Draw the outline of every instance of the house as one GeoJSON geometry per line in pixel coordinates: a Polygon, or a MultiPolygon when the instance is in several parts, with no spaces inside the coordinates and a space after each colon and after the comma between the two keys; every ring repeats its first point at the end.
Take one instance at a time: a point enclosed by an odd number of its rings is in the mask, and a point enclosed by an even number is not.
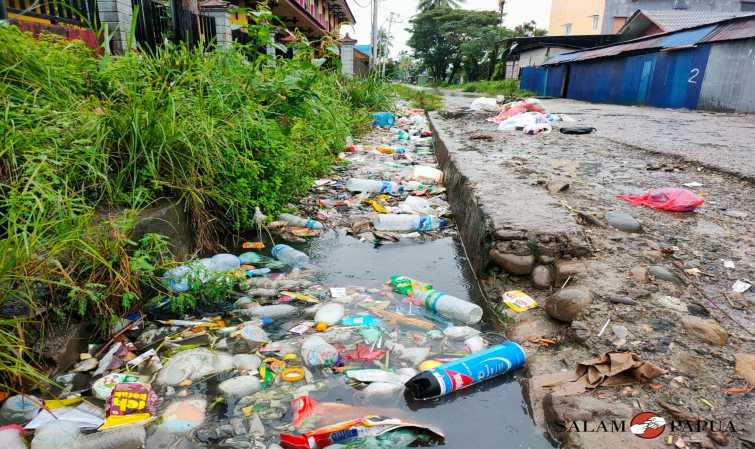
{"type": "Polygon", "coordinates": [[[581,36],[547,36],[511,38],[504,41],[504,45],[509,49],[505,56],[506,62],[505,79],[518,79],[520,69],[524,67],[541,65],[549,58],[559,54],[611,43],[617,39],[615,35],[583,35],[581,36]]]}
{"type": "Polygon", "coordinates": [[[621,30],[630,17],[638,10],[663,11],[694,11],[711,13],[730,12],[742,12],[755,11],[755,0],[603,0],[553,0],[551,6],[549,35],[613,34],[621,30]]]}
{"type": "Polygon", "coordinates": [[[731,18],[753,14],[752,12],[721,12],[678,10],[662,11],[636,10],[617,33],[619,42],[662,33],[666,33],[693,27],[717,22],[731,18]]]}
{"type": "Polygon", "coordinates": [[[520,87],[539,94],[595,102],[750,113],[755,113],[755,91],[752,87],[752,70],[755,52],[755,14],[742,16],[619,42],[613,44],[559,54],[548,59],[543,66],[522,68],[520,87]]]}
{"type": "Polygon", "coordinates": [[[371,46],[370,44],[357,44],[357,41],[350,37],[348,32],[345,37],[341,39],[341,70],[343,75],[350,77],[356,75],[361,76],[365,76],[369,75],[371,46]]]}

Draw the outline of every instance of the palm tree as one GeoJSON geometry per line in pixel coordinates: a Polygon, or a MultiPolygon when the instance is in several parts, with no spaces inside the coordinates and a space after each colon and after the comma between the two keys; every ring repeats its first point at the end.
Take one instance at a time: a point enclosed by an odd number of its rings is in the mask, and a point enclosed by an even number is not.
{"type": "Polygon", "coordinates": [[[437,8],[444,8],[442,7],[451,8],[458,8],[466,0],[420,0],[418,8],[421,11],[426,11],[431,10],[437,8]]]}

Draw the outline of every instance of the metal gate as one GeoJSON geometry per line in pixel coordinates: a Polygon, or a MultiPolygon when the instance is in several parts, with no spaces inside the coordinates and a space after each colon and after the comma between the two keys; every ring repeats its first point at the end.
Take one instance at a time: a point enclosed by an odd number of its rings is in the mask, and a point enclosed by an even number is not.
{"type": "Polygon", "coordinates": [[[149,51],[153,51],[165,41],[169,40],[177,44],[183,42],[190,48],[195,48],[201,45],[203,49],[208,50],[216,37],[215,18],[198,14],[184,8],[181,0],[172,0],[170,7],[154,0],[132,0],[133,7],[138,7],[138,14],[135,33],[135,38],[140,47],[149,51]]]}

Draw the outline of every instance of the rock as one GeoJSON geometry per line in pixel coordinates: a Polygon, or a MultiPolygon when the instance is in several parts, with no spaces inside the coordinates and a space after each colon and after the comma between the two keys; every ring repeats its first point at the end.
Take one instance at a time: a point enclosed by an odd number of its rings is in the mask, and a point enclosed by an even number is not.
{"type": "Polygon", "coordinates": [[[216,353],[204,348],[198,348],[180,352],[170,358],[163,368],[159,372],[156,380],[158,384],[165,385],[176,386],[187,380],[195,381],[210,375],[232,370],[234,368],[232,356],[228,353],[218,352],[216,353]]]}
{"type": "Polygon", "coordinates": [[[644,284],[649,282],[648,271],[647,267],[639,266],[635,266],[630,270],[629,277],[635,281],[639,283],[644,284]]]}
{"type": "Polygon", "coordinates": [[[616,337],[612,342],[612,344],[619,348],[623,347],[626,343],[627,339],[629,338],[630,334],[627,328],[623,326],[619,325],[612,325],[612,331],[616,337]]]}
{"type": "Polygon", "coordinates": [[[187,260],[194,251],[196,246],[195,236],[196,230],[189,214],[187,205],[182,200],[163,199],[156,202],[154,206],[140,211],[136,219],[136,223],[130,235],[130,239],[137,242],[145,235],[149,233],[160,234],[166,237],[171,253],[176,260],[187,260]]]}
{"type": "Polygon", "coordinates": [[[647,272],[648,275],[654,278],[663,280],[671,282],[678,284],[684,284],[684,281],[677,275],[666,268],[662,266],[656,265],[648,267],[647,272]]]}
{"type": "Polygon", "coordinates": [[[735,373],[745,378],[750,385],[755,385],[755,354],[741,353],[736,353],[735,356],[736,363],[735,366],[735,373]]]}
{"type": "Polygon", "coordinates": [[[687,311],[692,315],[700,317],[706,318],[710,316],[709,310],[702,305],[698,303],[691,303],[687,305],[687,311]]]}
{"type": "Polygon", "coordinates": [[[607,301],[615,304],[636,305],[637,303],[636,301],[626,296],[610,295],[605,298],[607,301]]]}
{"type": "Polygon", "coordinates": [[[250,395],[260,390],[261,386],[260,381],[256,376],[250,375],[245,375],[229,379],[220,383],[218,387],[219,389],[226,397],[237,398],[250,395]]]}
{"type": "Polygon", "coordinates": [[[530,273],[534,267],[535,259],[533,255],[519,256],[514,254],[502,253],[494,249],[490,250],[490,257],[493,261],[507,272],[511,274],[520,275],[526,275],[530,273]]]}
{"type": "Polygon", "coordinates": [[[569,184],[564,182],[555,181],[547,184],[546,185],[547,190],[552,194],[563,192],[569,189],[570,185],[569,184]]]}
{"type": "Polygon", "coordinates": [[[547,266],[541,265],[537,265],[532,272],[532,280],[536,287],[543,289],[549,288],[552,286],[553,278],[551,270],[547,266]]]}
{"type": "Polygon", "coordinates": [[[548,337],[558,335],[562,325],[555,321],[536,315],[529,311],[518,314],[519,321],[507,327],[506,334],[509,339],[515,342],[522,344],[527,342],[529,337],[540,337],[544,336],[548,337]]]}
{"type": "Polygon", "coordinates": [[[704,319],[692,316],[685,316],[682,320],[682,324],[689,334],[700,340],[719,346],[723,346],[726,344],[728,337],[728,332],[723,328],[714,320],[704,319]]]}
{"type": "Polygon", "coordinates": [[[660,307],[676,311],[682,313],[688,312],[687,306],[680,300],[676,298],[669,296],[661,296],[655,299],[655,301],[660,307]]]}
{"type": "Polygon", "coordinates": [[[580,343],[585,343],[589,339],[591,335],[591,331],[585,322],[576,320],[571,323],[569,330],[569,335],[576,341],[580,343]]]}
{"type": "Polygon", "coordinates": [[[625,232],[632,233],[637,233],[642,232],[642,224],[629,214],[621,211],[611,211],[605,214],[605,219],[610,226],[625,232]]]}
{"type": "Polygon", "coordinates": [[[725,432],[709,430],[707,436],[712,440],[719,446],[726,446],[729,444],[730,440],[728,436],[725,432]]]}
{"type": "Polygon", "coordinates": [[[571,322],[582,316],[592,303],[592,296],[590,292],[581,288],[566,288],[559,291],[555,294],[547,299],[544,307],[547,314],[555,319],[566,322],[571,322]]]}
{"type": "Polygon", "coordinates": [[[585,264],[581,262],[574,260],[558,260],[555,265],[556,277],[556,281],[560,283],[564,281],[569,277],[572,277],[585,271],[587,268],[585,264]]]}

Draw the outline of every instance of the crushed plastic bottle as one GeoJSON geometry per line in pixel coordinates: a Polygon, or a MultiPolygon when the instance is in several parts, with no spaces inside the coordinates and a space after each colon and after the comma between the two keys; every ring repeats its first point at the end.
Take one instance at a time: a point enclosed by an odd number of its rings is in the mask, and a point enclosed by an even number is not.
{"type": "Polygon", "coordinates": [[[421,165],[417,165],[412,168],[411,180],[423,182],[433,184],[438,184],[442,182],[443,178],[443,172],[433,167],[425,166],[421,165]]]}
{"type": "Polygon", "coordinates": [[[378,214],[373,220],[373,224],[376,230],[383,231],[398,231],[402,232],[417,231],[431,231],[448,225],[448,221],[444,219],[431,216],[426,216],[407,214],[378,214]]]}
{"type": "Polygon", "coordinates": [[[277,244],[272,249],[272,256],[284,264],[294,267],[303,267],[309,264],[309,257],[304,253],[284,244],[277,244]]]}
{"type": "Polygon", "coordinates": [[[295,215],[286,213],[279,214],[279,219],[291,225],[295,226],[304,227],[315,230],[320,230],[324,229],[324,225],[317,221],[312,219],[299,217],[295,215]]]}
{"type": "Polygon", "coordinates": [[[34,417],[43,405],[42,401],[37,397],[30,395],[17,395],[7,398],[0,409],[0,422],[12,424],[26,424],[34,417]]]}
{"type": "MultiPolygon", "coordinates": [[[[56,449],[73,447],[75,440],[81,435],[79,424],[73,421],[59,420],[54,420],[43,425],[35,431],[34,437],[31,444],[31,449],[56,449]]],[[[1,445],[0,447],[6,447],[1,445]]]]}
{"type": "Polygon", "coordinates": [[[342,304],[336,303],[328,303],[321,306],[317,311],[315,315],[315,321],[319,323],[324,323],[331,326],[339,322],[346,312],[342,304]]]}
{"type": "Polygon", "coordinates": [[[394,195],[400,195],[404,193],[404,187],[395,182],[365,179],[359,178],[351,178],[346,184],[347,189],[353,192],[382,193],[394,195]]]}

